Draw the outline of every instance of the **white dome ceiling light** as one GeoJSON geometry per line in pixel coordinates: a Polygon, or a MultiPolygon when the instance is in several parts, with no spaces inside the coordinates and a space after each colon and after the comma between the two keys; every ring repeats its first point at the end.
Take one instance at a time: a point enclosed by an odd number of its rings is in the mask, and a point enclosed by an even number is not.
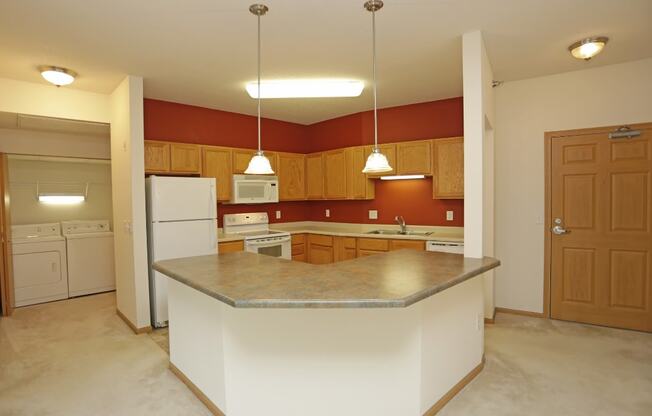
{"type": "Polygon", "coordinates": [[[574,43],[568,47],[568,49],[574,58],[585,60],[587,61],[589,60],[598,54],[603,50],[609,39],[606,37],[601,36],[597,37],[587,38],[574,43]]]}
{"type": "Polygon", "coordinates": [[[68,85],[75,81],[77,74],[76,72],[66,68],[53,66],[44,66],[39,67],[38,69],[44,79],[58,87],[68,85]]]}

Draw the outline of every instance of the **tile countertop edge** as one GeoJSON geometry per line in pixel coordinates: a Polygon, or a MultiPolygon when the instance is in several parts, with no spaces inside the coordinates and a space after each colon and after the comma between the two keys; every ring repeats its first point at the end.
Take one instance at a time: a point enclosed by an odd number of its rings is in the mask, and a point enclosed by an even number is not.
{"type": "MultiPolygon", "coordinates": [[[[492,261],[474,270],[468,271],[445,283],[421,291],[402,299],[389,300],[371,299],[365,299],[319,300],[315,299],[293,300],[267,299],[241,300],[237,301],[208,289],[189,280],[155,263],[153,268],[173,279],[220,301],[234,308],[244,309],[348,309],[391,308],[406,308],[421,301],[484,273],[499,266],[501,262],[495,258],[483,257],[483,260],[492,260],[492,261]]],[[[326,267],[329,265],[316,265],[316,267],[326,267]]]]}

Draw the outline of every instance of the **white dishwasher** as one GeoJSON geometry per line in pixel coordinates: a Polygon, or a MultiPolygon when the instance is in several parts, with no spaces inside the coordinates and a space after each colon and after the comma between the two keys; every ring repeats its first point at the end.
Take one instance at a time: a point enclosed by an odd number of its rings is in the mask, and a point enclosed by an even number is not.
{"type": "Polygon", "coordinates": [[[464,254],[464,243],[460,242],[438,241],[427,241],[426,246],[426,251],[439,252],[460,254],[464,254]]]}

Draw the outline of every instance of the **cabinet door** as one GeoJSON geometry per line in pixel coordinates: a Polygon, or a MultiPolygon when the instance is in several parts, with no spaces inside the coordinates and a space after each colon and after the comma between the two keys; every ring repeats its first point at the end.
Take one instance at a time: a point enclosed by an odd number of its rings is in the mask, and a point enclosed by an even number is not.
{"type": "Polygon", "coordinates": [[[242,241],[232,241],[228,242],[219,242],[218,245],[218,253],[221,254],[244,251],[244,242],[242,241]]]}
{"type": "Polygon", "coordinates": [[[309,255],[309,259],[310,263],[315,264],[324,264],[333,263],[334,259],[333,252],[333,247],[330,247],[313,244],[310,244],[309,255]]]}
{"type": "Polygon", "coordinates": [[[321,152],[314,154],[310,154],[306,156],[306,199],[323,199],[324,195],[324,181],[323,160],[321,152]]]}
{"type": "Polygon", "coordinates": [[[280,200],[300,200],[305,199],[305,155],[301,154],[283,153],[278,153],[278,165],[279,195],[280,200]]]}
{"type": "Polygon", "coordinates": [[[184,144],[170,143],[170,171],[176,173],[200,173],[200,149],[198,145],[190,144],[184,144]]]}
{"type": "Polygon", "coordinates": [[[227,201],[231,198],[232,176],[232,158],[231,149],[227,148],[211,147],[206,147],[202,148],[203,154],[201,177],[212,177],[216,179],[217,193],[217,201],[227,201]]]}
{"type": "Polygon", "coordinates": [[[425,249],[425,241],[421,240],[410,240],[404,239],[406,240],[390,240],[390,244],[389,248],[390,250],[411,249],[415,250],[424,251],[425,249]]]}
{"type": "Polygon", "coordinates": [[[326,199],[346,199],[347,193],[347,177],[346,172],[347,174],[346,154],[344,149],[339,149],[334,151],[324,152],[324,172],[325,170],[324,193],[326,199]]]}
{"type": "Polygon", "coordinates": [[[434,167],[433,178],[433,199],[464,199],[464,150],[463,137],[457,137],[448,139],[437,139],[432,142],[434,167]]]}
{"type": "Polygon", "coordinates": [[[389,240],[377,238],[357,238],[357,248],[362,250],[383,251],[389,251],[389,240]]]}
{"type": "MultiPolygon", "coordinates": [[[[255,149],[232,148],[232,156],[233,174],[243,174],[247,168],[251,159],[254,155],[256,151],[255,149]]],[[[278,175],[277,166],[278,166],[277,162],[278,154],[275,152],[268,151],[264,151],[265,156],[269,159],[272,170],[278,175]]]]}
{"type": "Polygon", "coordinates": [[[366,174],[362,173],[366,161],[365,148],[361,146],[346,149],[346,160],[347,170],[346,177],[347,183],[346,187],[347,191],[347,199],[374,199],[375,195],[375,188],[373,180],[369,179],[366,174]]]}
{"type": "Polygon", "coordinates": [[[356,239],[351,237],[334,237],[333,243],[334,251],[334,260],[335,262],[353,259],[357,257],[356,248],[356,239]]]}
{"type": "Polygon", "coordinates": [[[402,175],[415,174],[432,175],[431,150],[431,144],[430,140],[419,140],[421,141],[416,141],[397,143],[397,174],[402,175]]]}
{"type": "MultiPolygon", "coordinates": [[[[387,157],[389,165],[393,170],[385,173],[377,174],[367,174],[368,177],[372,178],[376,178],[382,176],[391,175],[395,175],[397,171],[396,148],[396,144],[380,144],[379,147],[381,152],[387,157]]],[[[372,150],[373,146],[365,146],[365,162],[372,150]]]]}
{"type": "Polygon", "coordinates": [[[362,249],[358,249],[357,252],[357,257],[363,257],[378,254],[384,253],[384,251],[378,251],[362,249]]]}
{"type": "Polygon", "coordinates": [[[151,141],[145,140],[144,145],[145,169],[145,173],[166,173],[170,171],[170,143],[151,141]]]}

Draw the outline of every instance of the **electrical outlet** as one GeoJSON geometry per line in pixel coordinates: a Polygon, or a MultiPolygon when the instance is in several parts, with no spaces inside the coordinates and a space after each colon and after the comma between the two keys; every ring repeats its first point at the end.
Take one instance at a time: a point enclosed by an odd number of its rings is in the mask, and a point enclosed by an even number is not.
{"type": "Polygon", "coordinates": [[[369,210],[368,213],[368,218],[371,219],[375,220],[378,219],[378,211],[376,210],[369,210]]]}
{"type": "Polygon", "coordinates": [[[326,209],[325,212],[325,216],[326,218],[330,218],[330,209],[326,209]]]}
{"type": "Polygon", "coordinates": [[[446,220],[449,221],[453,221],[454,219],[454,211],[449,211],[451,210],[447,211],[446,212],[446,220]]]}
{"type": "Polygon", "coordinates": [[[277,219],[281,219],[281,212],[280,210],[276,210],[275,214],[275,218],[277,219]]]}

